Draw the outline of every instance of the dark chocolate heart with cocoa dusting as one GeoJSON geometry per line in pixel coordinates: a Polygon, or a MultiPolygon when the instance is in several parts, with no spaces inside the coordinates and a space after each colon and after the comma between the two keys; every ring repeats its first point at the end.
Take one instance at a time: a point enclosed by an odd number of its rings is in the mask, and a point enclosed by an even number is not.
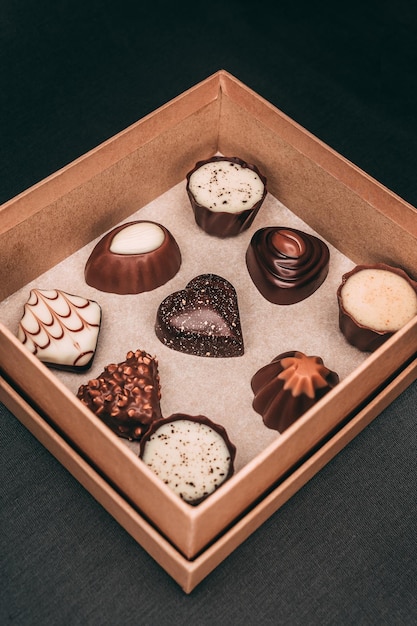
{"type": "Polygon", "coordinates": [[[185,289],[172,293],[164,299],[158,308],[155,326],[155,331],[158,338],[163,344],[172,349],[192,355],[210,357],[229,357],[240,356],[244,354],[244,347],[236,292],[232,284],[224,278],[214,274],[203,274],[194,278],[186,285],[185,289]]]}

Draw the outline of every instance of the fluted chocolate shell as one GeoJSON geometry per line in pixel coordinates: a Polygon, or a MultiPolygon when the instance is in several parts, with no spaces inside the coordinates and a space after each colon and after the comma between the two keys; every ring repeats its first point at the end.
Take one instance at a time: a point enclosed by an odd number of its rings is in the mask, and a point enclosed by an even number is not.
{"type": "Polygon", "coordinates": [[[131,440],[140,440],[153,421],[162,418],[160,404],[161,393],[157,359],[143,350],[136,350],[127,352],[126,360],[120,363],[107,365],[104,370],[98,377],[79,387],[77,397],[114,432],[119,436],[131,440]]]}
{"type": "Polygon", "coordinates": [[[165,298],[158,307],[155,325],[155,333],[159,340],[169,348],[188,354],[205,357],[234,357],[244,355],[244,346],[236,291],[231,283],[222,277],[214,274],[203,274],[194,278],[186,285],[185,289],[172,293],[165,298]]]}
{"type": "Polygon", "coordinates": [[[342,289],[349,277],[365,269],[379,269],[392,272],[405,279],[417,294],[417,282],[411,279],[405,271],[400,268],[397,268],[384,263],[377,263],[375,264],[366,264],[358,265],[350,271],[344,274],[337,291],[337,297],[339,309],[339,327],[348,342],[355,347],[364,352],[373,352],[389,339],[397,331],[380,331],[361,324],[351,315],[347,312],[343,304],[342,289]]]}
{"type": "Polygon", "coordinates": [[[172,234],[162,225],[152,221],[138,220],[121,225],[112,230],[101,239],[94,248],[85,266],[85,281],[91,286],[101,291],[115,293],[120,295],[129,294],[135,294],[150,291],[164,284],[174,277],[181,265],[181,254],[177,243],[172,234]],[[135,227],[139,225],[159,229],[162,241],[158,247],[148,252],[136,253],[116,253],[111,251],[112,242],[131,226],[135,227]]]}
{"type": "Polygon", "coordinates": [[[299,230],[280,226],[260,228],[254,234],[246,251],[246,262],[248,270],[253,282],[263,297],[272,303],[282,305],[294,304],[310,296],[317,290],[327,277],[329,266],[329,250],[326,244],[321,239],[299,230]]]}
{"type": "Polygon", "coordinates": [[[234,474],[234,461],[236,454],[236,448],[229,438],[225,428],[202,415],[193,416],[181,413],[176,413],[168,417],[154,422],[141,440],[139,456],[173,491],[189,504],[196,505],[203,501],[234,474]],[[174,424],[179,421],[185,421],[188,425],[177,433],[174,424]],[[153,453],[147,454],[147,447],[151,440],[154,446],[153,453]],[[214,438],[210,431],[214,431],[214,438]]]}
{"type": "Polygon", "coordinates": [[[197,162],[194,168],[187,174],[186,179],[187,180],[186,189],[195,218],[196,222],[207,234],[221,238],[226,238],[235,236],[246,230],[250,227],[263,203],[267,193],[267,178],[261,173],[256,165],[248,163],[238,157],[215,156],[211,158],[197,162]],[[223,211],[214,211],[198,202],[190,189],[190,180],[195,171],[207,163],[212,162],[230,162],[235,163],[244,168],[248,168],[257,174],[264,185],[264,189],[261,198],[247,209],[234,213],[223,211]]]}
{"type": "Polygon", "coordinates": [[[282,432],[287,428],[339,383],[339,375],[327,368],[320,357],[314,356],[307,356],[303,353],[298,351],[288,351],[277,356],[268,364],[257,371],[251,380],[251,386],[254,394],[253,407],[255,411],[261,415],[264,423],[268,428],[282,432]]]}

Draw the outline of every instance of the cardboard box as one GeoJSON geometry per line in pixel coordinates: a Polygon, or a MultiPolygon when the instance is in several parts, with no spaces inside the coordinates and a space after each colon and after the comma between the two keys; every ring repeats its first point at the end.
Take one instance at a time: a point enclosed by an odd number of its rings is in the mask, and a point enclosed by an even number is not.
{"type": "MultiPolygon", "coordinates": [[[[228,73],[220,71],[0,208],[0,257],[3,269],[0,300],[6,301],[16,291],[185,179],[197,161],[219,152],[256,163],[267,177],[269,192],[354,263],[384,262],[402,267],[412,275],[417,265],[417,211],[295,123],[228,73]]],[[[0,325],[0,399],[171,575],[188,592],[379,413],[417,376],[417,317],[344,378],[338,386],[243,467],[215,493],[197,507],[191,507],[174,495],[102,422],[93,415],[57,377],[25,349],[7,326],[0,325]]]]}

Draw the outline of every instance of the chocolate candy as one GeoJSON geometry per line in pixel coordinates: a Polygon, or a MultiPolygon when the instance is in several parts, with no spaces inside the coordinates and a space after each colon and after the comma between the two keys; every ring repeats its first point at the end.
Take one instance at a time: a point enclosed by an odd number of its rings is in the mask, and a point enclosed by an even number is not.
{"type": "Polygon", "coordinates": [[[85,279],[88,284],[104,292],[110,292],[118,294],[135,294],[150,291],[168,282],[179,270],[181,263],[181,255],[180,250],[172,234],[163,226],[155,222],[147,221],[134,221],[117,227],[105,235],[94,248],[85,266],[85,279]]]}
{"type": "Polygon", "coordinates": [[[49,367],[74,371],[84,371],[90,368],[94,358],[101,324],[101,308],[97,302],[56,289],[49,290],[31,289],[28,301],[24,306],[24,313],[18,327],[17,337],[26,347],[30,351],[49,367]]]}
{"type": "Polygon", "coordinates": [[[172,293],[162,301],[158,308],[155,326],[155,332],[160,341],[169,348],[182,352],[198,356],[211,357],[232,357],[244,355],[244,347],[236,292],[232,284],[224,278],[214,274],[203,274],[194,278],[186,285],[185,289],[172,293]]]}
{"type": "Polygon", "coordinates": [[[371,265],[359,265],[349,272],[342,276],[342,281],[337,291],[339,310],[339,327],[348,342],[362,351],[373,352],[417,314],[417,283],[408,276],[406,272],[399,268],[392,267],[383,263],[371,265]]]}
{"type": "Polygon", "coordinates": [[[194,214],[196,222],[206,233],[222,238],[235,236],[249,228],[260,208],[267,194],[266,179],[255,165],[249,164],[237,157],[229,157],[215,156],[209,159],[198,162],[192,171],[187,174],[187,182],[186,189],[194,214]]]}
{"type": "Polygon", "coordinates": [[[146,352],[141,350],[127,352],[126,360],[118,364],[107,365],[102,373],[95,379],[90,380],[87,384],[81,385],[77,393],[78,398],[120,437],[132,440],[139,440],[147,430],[152,422],[161,418],[160,400],[161,396],[157,359],[146,352]]]}
{"type": "Polygon", "coordinates": [[[326,244],[318,238],[299,230],[283,227],[265,227],[256,231],[251,240],[246,253],[246,262],[248,270],[253,282],[264,298],[275,304],[284,305],[294,304],[308,297],[317,290],[327,277],[329,266],[329,250],[326,244]]]}
{"type": "Polygon", "coordinates": [[[234,474],[234,460],[236,452],[236,448],[230,441],[224,427],[213,422],[203,415],[191,416],[184,414],[178,413],[154,423],[142,439],[140,445],[140,457],[170,489],[188,503],[194,505],[198,504],[204,500],[229,478],[234,474]]]}
{"type": "Polygon", "coordinates": [[[308,356],[298,351],[290,351],[281,354],[274,358],[272,362],[258,370],[251,380],[251,384],[254,394],[253,409],[262,416],[264,423],[268,428],[282,432],[298,419],[303,414],[332,389],[339,381],[338,375],[324,366],[323,361],[320,357],[308,356]]]}

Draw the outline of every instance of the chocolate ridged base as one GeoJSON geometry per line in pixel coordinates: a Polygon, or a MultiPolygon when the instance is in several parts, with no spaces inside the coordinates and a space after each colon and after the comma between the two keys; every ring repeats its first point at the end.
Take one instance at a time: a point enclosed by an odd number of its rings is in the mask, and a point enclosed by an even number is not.
{"type": "Polygon", "coordinates": [[[320,357],[309,357],[298,351],[289,351],[279,355],[255,373],[251,380],[251,386],[254,394],[253,407],[255,411],[261,415],[264,423],[268,428],[282,432],[292,424],[335,386],[339,381],[339,376],[324,365],[320,357]]]}

